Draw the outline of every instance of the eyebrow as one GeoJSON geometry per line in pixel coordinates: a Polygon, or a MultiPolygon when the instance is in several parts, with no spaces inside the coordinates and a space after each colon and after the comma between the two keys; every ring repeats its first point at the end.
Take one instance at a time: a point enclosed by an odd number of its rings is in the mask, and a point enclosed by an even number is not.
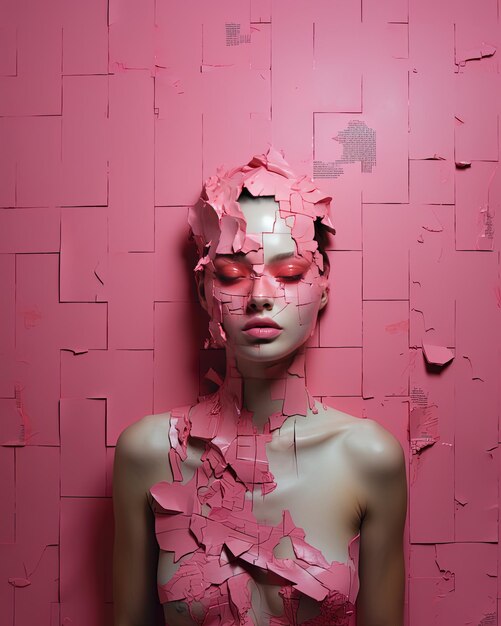
{"type": "Polygon", "coordinates": [[[282,253],[272,256],[269,260],[269,262],[273,262],[289,258],[294,257],[296,256],[294,252],[291,252],[287,253],[282,253]]]}
{"type": "MultiPolygon", "coordinates": [[[[221,257],[231,259],[229,260],[234,260],[247,262],[246,256],[240,252],[241,253],[229,254],[220,254],[216,255],[216,258],[221,257]]],[[[269,259],[271,263],[296,256],[295,252],[288,252],[286,253],[280,253],[273,256],[269,259]]]]}

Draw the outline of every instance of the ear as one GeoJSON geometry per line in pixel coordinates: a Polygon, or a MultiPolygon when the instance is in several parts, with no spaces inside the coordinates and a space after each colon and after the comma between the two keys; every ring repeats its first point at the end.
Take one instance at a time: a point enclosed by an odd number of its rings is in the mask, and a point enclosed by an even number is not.
{"type": "Polygon", "coordinates": [[[204,282],[205,274],[204,270],[195,272],[195,277],[197,292],[200,304],[205,311],[208,312],[208,304],[205,291],[205,284],[204,282]]]}
{"type": "Polygon", "coordinates": [[[329,286],[327,286],[323,289],[320,301],[319,311],[323,309],[326,305],[328,301],[329,297],[329,286]]]}

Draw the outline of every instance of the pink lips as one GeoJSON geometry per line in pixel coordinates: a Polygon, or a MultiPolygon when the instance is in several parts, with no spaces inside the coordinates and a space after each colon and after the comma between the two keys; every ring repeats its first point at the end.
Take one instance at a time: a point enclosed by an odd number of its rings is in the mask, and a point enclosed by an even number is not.
{"type": "Polygon", "coordinates": [[[255,338],[262,339],[271,339],[277,337],[282,332],[282,328],[270,318],[254,318],[246,323],[242,330],[248,335],[255,338]]]}

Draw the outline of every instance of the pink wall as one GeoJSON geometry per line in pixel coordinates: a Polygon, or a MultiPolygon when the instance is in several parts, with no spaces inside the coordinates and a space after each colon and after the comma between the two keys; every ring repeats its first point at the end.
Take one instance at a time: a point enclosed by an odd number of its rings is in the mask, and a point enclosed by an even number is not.
{"type": "Polygon", "coordinates": [[[498,434],[501,290],[496,222],[501,196],[499,157],[500,34],[497,1],[435,0],[109,0],[3,0],[0,15],[0,269],[2,285],[0,340],[0,545],[0,623],[18,626],[111,625],[111,474],[114,444],[121,429],[142,416],[192,401],[198,392],[198,351],[202,374],[214,360],[203,350],[204,322],[194,304],[186,262],[187,205],[195,201],[203,180],[220,164],[239,165],[274,143],[298,172],[308,172],[334,199],[332,218],[338,232],[332,252],[332,299],[308,354],[308,383],[313,393],[339,409],[379,421],[401,439],[409,461],[410,504],[407,530],[407,624],[418,626],[496,625],[498,596],[498,434]],[[449,348],[447,366],[426,364],[444,357],[430,346],[449,348]]]}

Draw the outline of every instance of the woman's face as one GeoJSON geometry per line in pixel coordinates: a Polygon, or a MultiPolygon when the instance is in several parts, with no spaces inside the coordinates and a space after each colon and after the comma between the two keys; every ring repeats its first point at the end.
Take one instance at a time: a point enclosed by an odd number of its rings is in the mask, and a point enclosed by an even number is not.
{"type": "Polygon", "coordinates": [[[213,264],[206,266],[204,274],[204,293],[201,298],[212,319],[221,322],[226,337],[227,345],[238,359],[265,362],[277,361],[289,356],[305,343],[314,331],[319,310],[327,304],[327,278],[321,275],[311,252],[305,250],[299,255],[289,225],[279,215],[279,205],[273,197],[240,197],[239,202],[247,224],[247,235],[256,241],[256,250],[245,254],[217,255],[213,264]]]}

